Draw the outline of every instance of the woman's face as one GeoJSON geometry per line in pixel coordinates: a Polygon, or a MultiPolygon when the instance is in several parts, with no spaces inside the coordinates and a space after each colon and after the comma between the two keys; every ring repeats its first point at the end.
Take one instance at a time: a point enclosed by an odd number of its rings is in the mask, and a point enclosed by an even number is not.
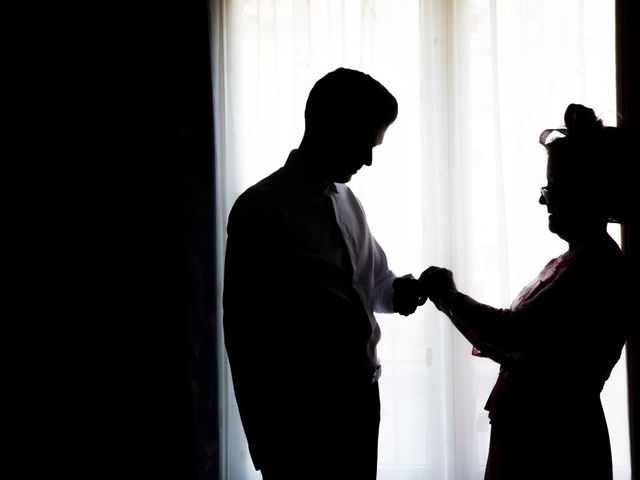
{"type": "Polygon", "coordinates": [[[594,229],[606,224],[598,213],[596,194],[585,186],[585,182],[579,180],[579,172],[572,172],[561,159],[550,153],[547,164],[547,186],[542,188],[539,204],[546,205],[549,214],[548,221],[549,230],[568,242],[578,240],[585,235],[592,233],[594,229]]]}

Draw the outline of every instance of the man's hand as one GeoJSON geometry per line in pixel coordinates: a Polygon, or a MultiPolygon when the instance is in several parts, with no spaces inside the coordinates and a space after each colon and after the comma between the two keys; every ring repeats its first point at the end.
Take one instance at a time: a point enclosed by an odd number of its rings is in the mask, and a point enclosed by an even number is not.
{"type": "Polygon", "coordinates": [[[411,277],[397,277],[393,283],[393,300],[394,310],[404,316],[408,316],[416,311],[417,307],[423,305],[427,299],[424,286],[421,282],[411,277]]]}

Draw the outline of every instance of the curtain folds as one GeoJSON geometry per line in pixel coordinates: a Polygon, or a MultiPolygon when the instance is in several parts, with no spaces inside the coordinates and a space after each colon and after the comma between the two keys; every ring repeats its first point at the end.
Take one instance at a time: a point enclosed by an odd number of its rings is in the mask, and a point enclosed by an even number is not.
{"type": "MultiPolygon", "coordinates": [[[[305,99],[315,80],[339,66],[363,70],[382,82],[399,100],[399,117],[387,132],[384,144],[374,150],[373,166],[362,170],[350,184],[364,205],[372,231],[386,251],[392,269],[398,274],[419,273],[431,264],[453,269],[459,288],[486,303],[505,307],[551,258],[563,252],[566,244],[548,232],[546,210],[538,204],[539,187],[545,184],[546,153],[537,140],[541,130],[561,125],[567,103],[589,104],[607,123],[616,124],[614,0],[400,0],[212,0],[212,19],[216,153],[218,257],[222,259],[228,211],[240,192],[281,166],[303,136],[305,99]]],[[[384,370],[380,382],[382,411],[379,458],[379,480],[482,479],[490,429],[484,405],[499,368],[488,359],[471,357],[471,346],[429,303],[412,316],[378,315],[382,336],[379,351],[384,370]]],[[[260,479],[251,465],[226,368],[220,376],[225,397],[222,410],[223,479],[260,479]]],[[[622,358],[602,394],[611,432],[616,479],[630,479],[625,364],[622,358]]],[[[218,309],[223,285],[217,281],[218,309]]]]}

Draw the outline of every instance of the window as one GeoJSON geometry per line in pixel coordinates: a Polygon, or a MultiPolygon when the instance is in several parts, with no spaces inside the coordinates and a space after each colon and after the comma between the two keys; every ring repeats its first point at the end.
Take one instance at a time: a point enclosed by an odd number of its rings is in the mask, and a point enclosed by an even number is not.
{"type": "MultiPolygon", "coordinates": [[[[453,268],[459,288],[486,303],[505,307],[551,258],[565,251],[565,243],[547,231],[545,210],[537,203],[540,185],[545,184],[545,150],[536,142],[541,129],[561,126],[565,106],[571,102],[589,105],[610,124],[615,125],[614,0],[229,0],[215,3],[216,90],[219,199],[218,231],[225,232],[225,221],[233,201],[246,188],[282,165],[291,149],[298,146],[304,129],[304,104],[312,84],[328,71],[344,66],[365,71],[381,81],[399,100],[399,117],[387,132],[384,144],[374,150],[373,167],[362,170],[350,184],[365,206],[371,227],[396,273],[418,273],[431,264],[453,268]]],[[[428,303],[410,318],[379,314],[382,336],[379,352],[383,365],[381,388],[382,413],[379,456],[379,480],[482,479],[488,446],[489,426],[484,405],[499,369],[491,360],[471,357],[469,343],[428,303]]],[[[616,480],[630,479],[625,360],[620,359],[602,394],[610,430],[616,480]]],[[[250,462],[229,382],[227,389],[227,479],[259,479],[250,462]]]]}

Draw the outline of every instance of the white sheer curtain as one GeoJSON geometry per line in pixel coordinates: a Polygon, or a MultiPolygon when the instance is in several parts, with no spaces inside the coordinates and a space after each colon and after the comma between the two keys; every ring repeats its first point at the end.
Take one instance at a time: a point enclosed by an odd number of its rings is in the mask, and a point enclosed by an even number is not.
{"type": "MultiPolygon", "coordinates": [[[[545,151],[536,141],[542,129],[561,125],[565,106],[572,101],[590,106],[610,124],[615,125],[614,0],[229,0],[212,3],[217,162],[219,255],[223,255],[227,213],[236,197],[246,188],[282,165],[302,137],[305,99],[314,81],[339,65],[362,70],[381,81],[399,100],[399,117],[387,132],[384,144],[374,150],[374,165],[361,171],[350,184],[365,206],[372,230],[387,253],[392,268],[397,274],[419,273],[430,264],[452,267],[460,288],[485,303],[506,307],[524,284],[534,277],[550,258],[564,252],[565,244],[547,231],[545,209],[538,204],[539,187],[545,184],[545,151]]],[[[488,444],[489,424],[483,407],[498,372],[497,364],[470,356],[471,347],[429,303],[410,318],[380,314],[382,337],[379,352],[384,367],[381,381],[382,412],[378,475],[381,480],[482,479],[488,444]]],[[[630,479],[625,359],[620,360],[602,395],[610,428],[616,479],[630,479]]],[[[222,385],[227,400],[221,413],[226,422],[221,440],[226,452],[224,477],[233,480],[260,478],[251,465],[226,369],[222,385]]]]}

